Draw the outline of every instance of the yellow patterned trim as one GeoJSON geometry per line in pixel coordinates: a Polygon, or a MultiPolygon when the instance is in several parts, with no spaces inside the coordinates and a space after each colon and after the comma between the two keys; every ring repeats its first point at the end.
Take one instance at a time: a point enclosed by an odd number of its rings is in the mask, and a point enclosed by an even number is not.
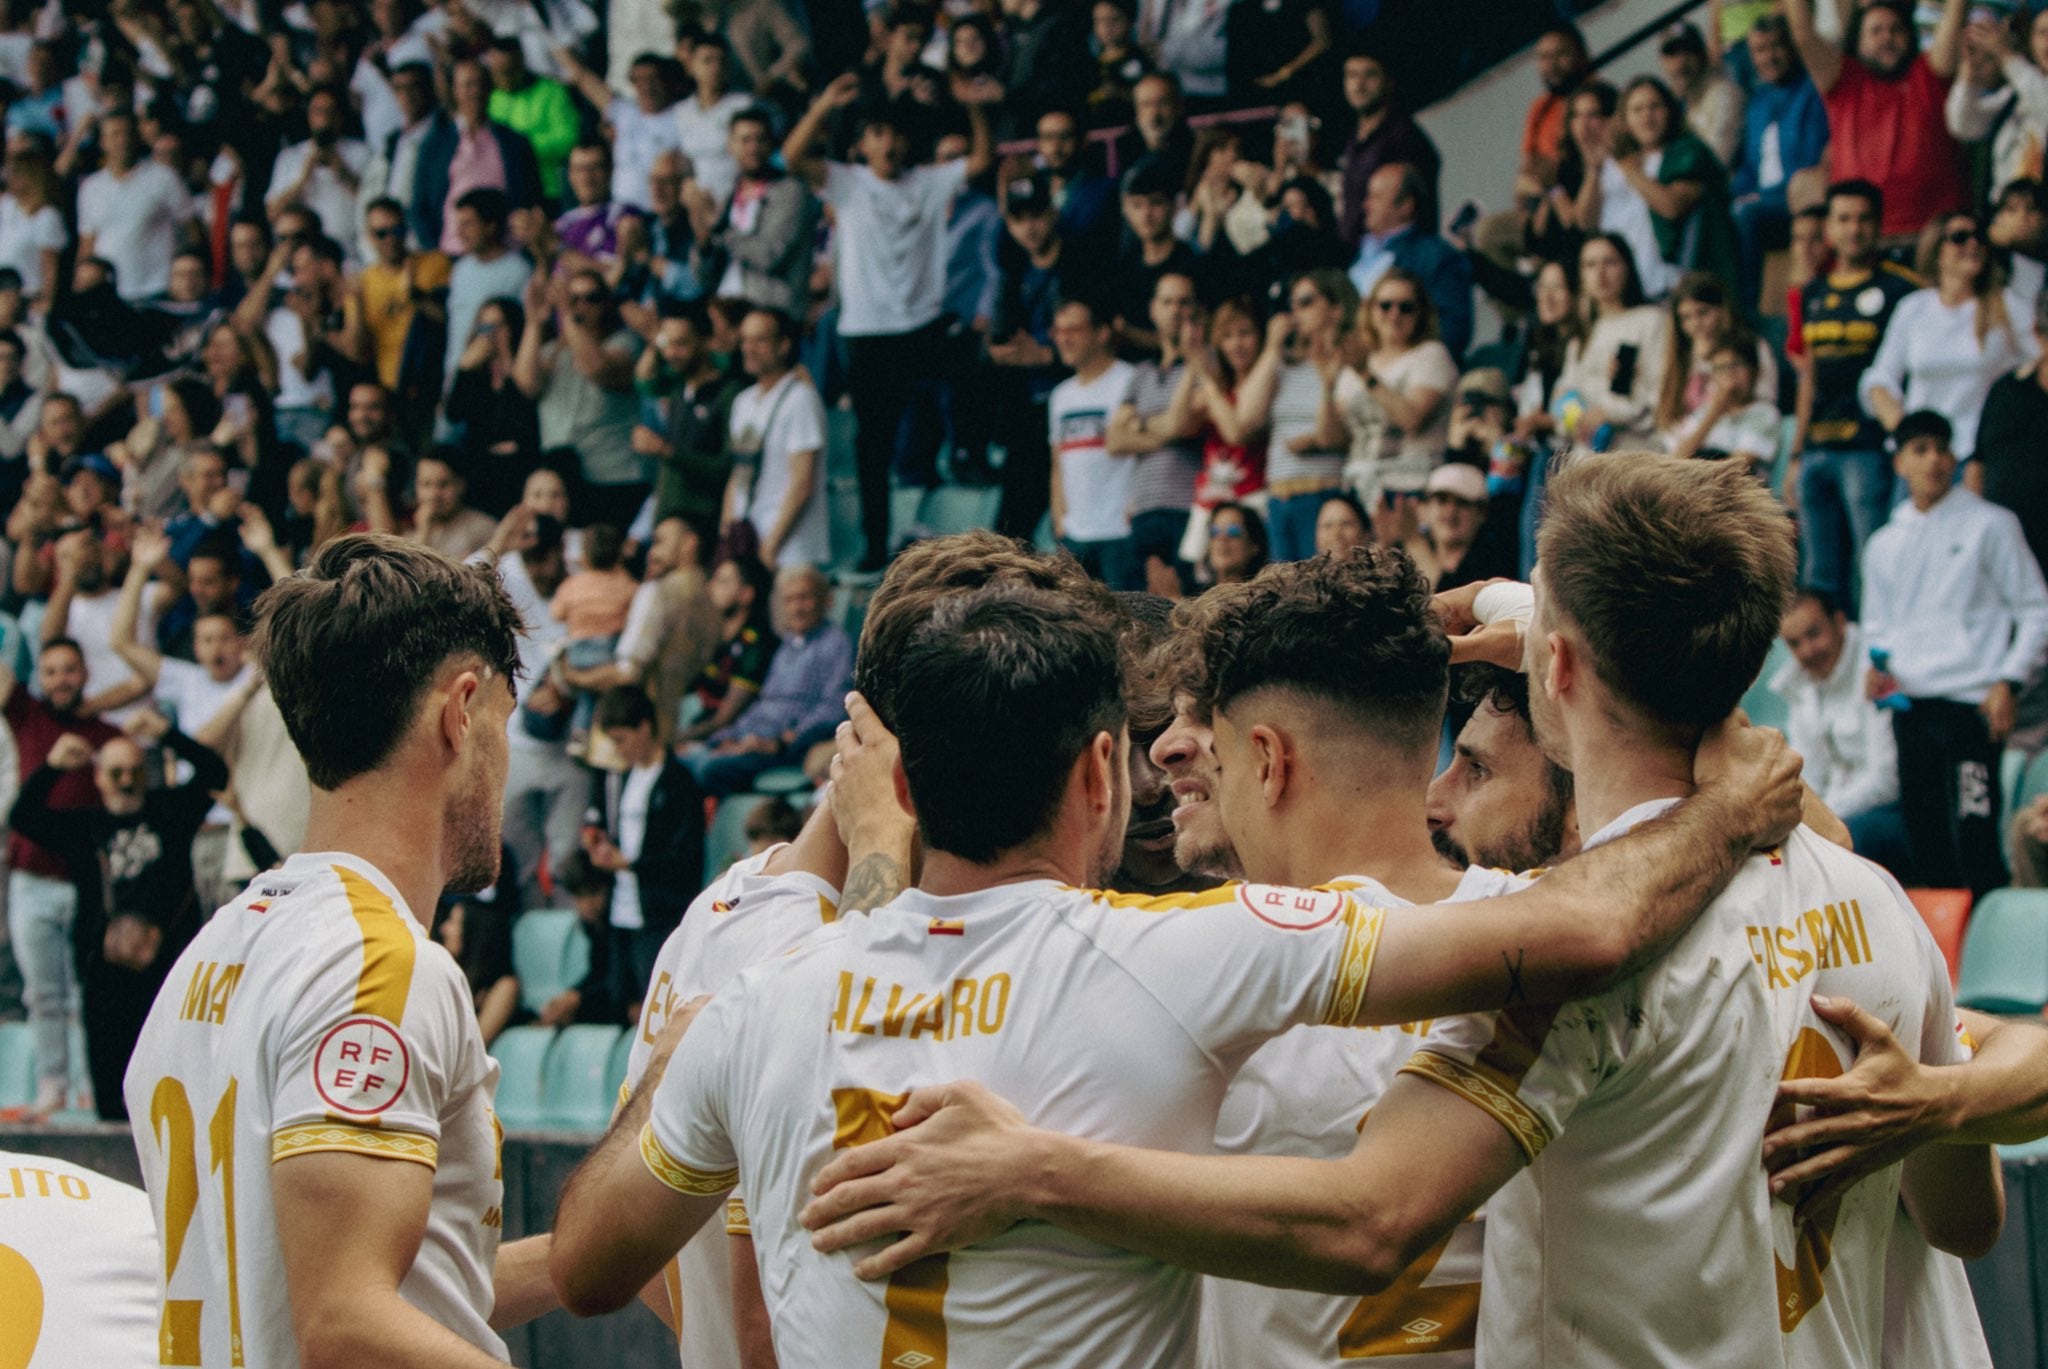
{"type": "Polygon", "coordinates": [[[438,1145],[434,1139],[414,1132],[369,1129],[328,1122],[319,1122],[286,1127],[274,1133],[272,1141],[272,1163],[292,1156],[320,1152],[343,1152],[406,1160],[436,1168],[438,1161],[438,1145]]]}
{"type": "Polygon", "coordinates": [[[1321,1020],[1323,1025],[1346,1027],[1354,1025],[1363,1006],[1386,910],[1361,905],[1347,895],[1342,916],[1346,931],[1338,956],[1337,970],[1321,1020]]]}
{"type": "Polygon", "coordinates": [[[1551,1132],[1545,1122],[1513,1093],[1488,1074],[1462,1062],[1425,1050],[1413,1055],[1400,1072],[1428,1079],[1454,1092],[1490,1115],[1507,1130],[1524,1152],[1526,1159],[1533,1163],[1551,1139],[1551,1132]]]}
{"type": "Polygon", "coordinates": [[[1157,896],[1119,893],[1096,889],[1068,890],[1085,893],[1094,902],[1115,908],[1154,913],[1166,913],[1229,903],[1236,898],[1242,882],[1230,882],[1208,890],[1157,896]]]}
{"type": "Polygon", "coordinates": [[[675,1159],[666,1152],[648,1124],[641,1130],[639,1144],[640,1153],[650,1173],[666,1186],[679,1193],[690,1196],[717,1196],[731,1190],[738,1181],[738,1168],[717,1172],[708,1172],[695,1169],[675,1159]]]}
{"type": "Polygon", "coordinates": [[[743,1200],[735,1196],[728,1198],[725,1207],[725,1228],[728,1235],[751,1235],[750,1220],[743,1200]]]}

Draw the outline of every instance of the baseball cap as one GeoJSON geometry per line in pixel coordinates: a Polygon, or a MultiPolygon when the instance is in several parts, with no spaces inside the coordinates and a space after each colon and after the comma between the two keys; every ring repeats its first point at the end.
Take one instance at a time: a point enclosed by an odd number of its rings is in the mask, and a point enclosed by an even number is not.
{"type": "Polygon", "coordinates": [[[1004,189],[1004,214],[1011,216],[1020,216],[1049,213],[1053,208],[1050,187],[1043,176],[1034,174],[1016,177],[1007,182],[1004,189]]]}
{"type": "Polygon", "coordinates": [[[1461,401],[1480,399],[1499,404],[1511,404],[1511,393],[1506,374],[1501,369],[1493,367],[1480,367],[1467,372],[1458,383],[1458,396],[1461,401]]]}
{"type": "Polygon", "coordinates": [[[1688,21],[1683,21],[1667,27],[1662,34],[1659,50],[1661,55],[1672,56],[1687,53],[1697,56],[1704,56],[1707,50],[1703,34],[1697,26],[1688,21]]]}
{"type": "Polygon", "coordinates": [[[1438,468],[1429,476],[1424,489],[1425,497],[1441,493],[1475,504],[1484,504],[1488,496],[1485,474],[1476,467],[1462,462],[1450,462],[1438,468]]]}
{"type": "Polygon", "coordinates": [[[1162,196],[1170,199],[1178,195],[1179,185],[1170,168],[1162,157],[1155,154],[1142,157],[1124,176],[1120,193],[1125,196],[1162,196]]]}
{"type": "Polygon", "coordinates": [[[63,477],[67,482],[82,471],[88,471],[98,477],[111,488],[118,489],[121,483],[120,473],[112,461],[102,453],[91,453],[74,456],[63,468],[63,477]]]}

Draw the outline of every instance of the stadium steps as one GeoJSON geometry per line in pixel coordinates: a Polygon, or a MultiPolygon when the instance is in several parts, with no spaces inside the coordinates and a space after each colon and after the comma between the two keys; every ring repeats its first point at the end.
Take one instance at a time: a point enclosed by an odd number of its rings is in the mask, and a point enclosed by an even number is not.
{"type": "Polygon", "coordinates": [[[1990,1013],[2037,1014],[2048,1008],[2048,890],[2007,888],[1990,892],[1972,911],[1964,940],[1956,997],[1959,1005],[1990,1013]]]}

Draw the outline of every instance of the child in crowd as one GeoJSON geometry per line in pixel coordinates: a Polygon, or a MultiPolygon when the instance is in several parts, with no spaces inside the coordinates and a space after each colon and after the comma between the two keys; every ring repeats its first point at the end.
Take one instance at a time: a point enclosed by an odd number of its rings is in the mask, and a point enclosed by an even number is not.
{"type": "MultiPolygon", "coordinates": [[[[624,538],[617,526],[595,523],[585,531],[586,569],[565,577],[549,605],[552,617],[568,629],[562,656],[565,665],[575,670],[588,670],[608,663],[616,650],[638,582],[621,564],[624,538]]],[[[578,691],[571,729],[578,735],[587,732],[595,700],[590,691],[578,691]]]]}

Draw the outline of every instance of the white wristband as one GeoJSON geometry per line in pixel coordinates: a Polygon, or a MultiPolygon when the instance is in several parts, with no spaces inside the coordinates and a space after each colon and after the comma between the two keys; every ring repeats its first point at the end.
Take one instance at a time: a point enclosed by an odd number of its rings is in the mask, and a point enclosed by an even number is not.
{"type": "Polygon", "coordinates": [[[1499,622],[1514,621],[1527,628],[1533,619],[1533,587],[1524,583],[1508,581],[1484,586],[1473,599],[1473,615],[1481,626],[1489,626],[1499,622]]]}

